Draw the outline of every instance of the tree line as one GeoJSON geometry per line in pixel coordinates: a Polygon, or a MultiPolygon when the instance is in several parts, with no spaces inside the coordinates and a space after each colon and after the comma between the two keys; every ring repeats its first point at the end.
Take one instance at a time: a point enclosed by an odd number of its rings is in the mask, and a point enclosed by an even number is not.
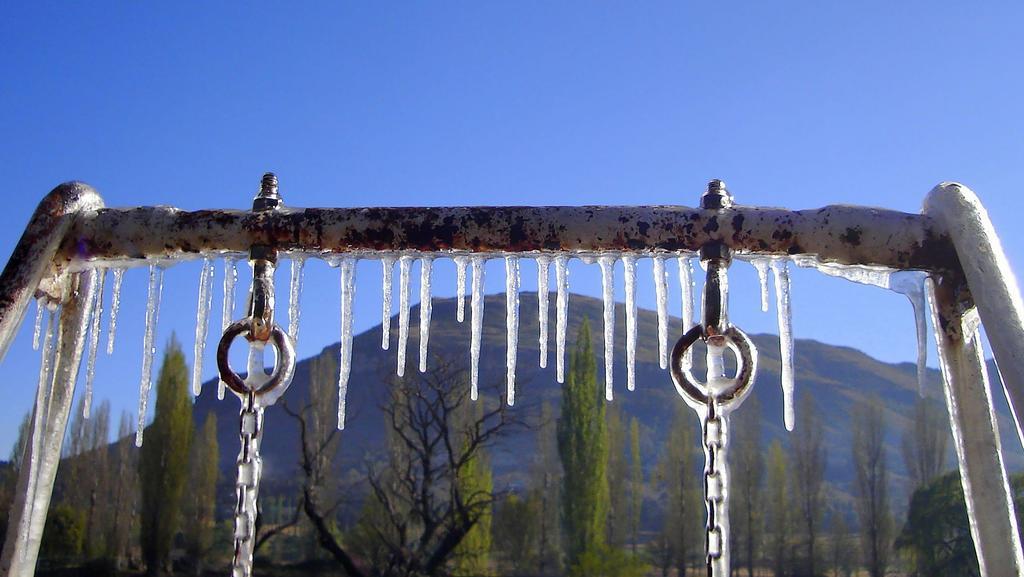
{"type": "MultiPolygon", "coordinates": [[[[704,513],[698,422],[684,403],[658,441],[656,465],[645,473],[641,439],[646,426],[604,402],[587,320],[577,335],[558,408],[545,401],[536,411],[509,409],[497,393],[470,400],[464,369],[451,359],[437,358],[427,373],[388,378],[389,393],[380,406],[386,432],[385,447],[357,467],[337,462],[341,433],[335,426],[337,354],[329,349],[311,360],[308,399],[282,399],[283,410],[299,427],[297,492],[264,491],[257,523],[257,564],[305,563],[306,572],[335,571],[354,577],[431,576],[683,576],[703,571],[704,513]],[[531,429],[537,444],[531,454],[519,456],[525,482],[495,487],[491,455],[503,438],[531,429]]],[[[755,395],[731,417],[730,440],[733,575],[850,576],[861,570],[874,577],[896,571],[916,575],[971,575],[977,570],[957,473],[945,474],[949,435],[942,409],[935,401],[919,399],[900,449],[915,490],[899,529],[885,442],[888,430],[883,402],[873,396],[856,400],[851,416],[852,439],[848,455],[827,455],[825,424],[812,396],[802,396],[794,435],[764,443],[760,403],[755,395]],[[850,491],[842,492],[825,481],[828,458],[849,459],[855,474],[850,491]]],[[[155,413],[142,450],[134,448],[131,416],[121,414],[116,442],[109,444],[110,407],[105,401],[85,420],[80,402],[73,419],[43,539],[42,560],[49,565],[85,564],[101,575],[136,569],[152,575],[222,569],[230,557],[231,513],[216,509],[218,485],[219,461],[215,416],[211,411],[197,431],[188,390],[188,370],[179,344],[171,338],[158,379],[155,413]]],[[[9,508],[27,421],[7,467],[0,469],[0,508],[9,508]]],[[[1024,480],[1013,478],[1018,496],[1024,491],[1024,480]]]]}

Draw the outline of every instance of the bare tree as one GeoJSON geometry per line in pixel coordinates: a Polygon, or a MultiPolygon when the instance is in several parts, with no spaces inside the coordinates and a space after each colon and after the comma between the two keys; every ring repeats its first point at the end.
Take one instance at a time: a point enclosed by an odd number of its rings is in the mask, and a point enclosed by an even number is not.
{"type": "Polygon", "coordinates": [[[732,469],[730,492],[733,496],[734,518],[732,525],[737,547],[736,551],[741,553],[750,576],[754,575],[754,562],[760,546],[761,530],[763,526],[762,515],[762,487],[765,469],[764,457],[761,445],[761,406],[759,398],[754,395],[745,407],[741,408],[733,420],[732,430],[735,464],[732,469]]]}
{"type": "Polygon", "coordinates": [[[767,551],[771,560],[775,577],[784,577],[789,574],[791,566],[787,545],[789,531],[793,521],[791,517],[790,482],[789,466],[786,454],[780,441],[776,438],[769,447],[766,481],[766,506],[765,525],[768,538],[767,551]]]}
{"type": "Polygon", "coordinates": [[[853,420],[853,457],[856,474],[856,495],[864,563],[872,577],[881,577],[885,574],[892,537],[892,521],[889,510],[888,487],[888,468],[884,447],[885,425],[881,401],[876,397],[861,403],[855,408],[853,420]]]}
{"type": "Polygon", "coordinates": [[[288,410],[299,423],[303,447],[302,466],[305,476],[303,511],[314,527],[320,545],[351,577],[378,576],[430,576],[443,574],[461,542],[482,516],[491,509],[494,499],[492,492],[466,490],[466,485],[457,481],[464,470],[481,457],[483,451],[518,424],[497,397],[489,402],[482,398],[483,408],[479,412],[466,410],[470,401],[464,370],[450,359],[435,357],[430,371],[392,380],[390,399],[380,407],[388,430],[390,450],[384,459],[369,463],[367,478],[370,490],[361,523],[363,532],[375,539],[377,557],[371,568],[357,564],[350,545],[342,541],[332,529],[333,505],[323,500],[317,489],[318,475],[323,472],[316,465],[321,446],[331,442],[332,433],[318,441],[314,439],[306,413],[288,410]]]}
{"type": "Polygon", "coordinates": [[[804,394],[801,398],[798,419],[792,445],[793,455],[794,496],[801,528],[805,538],[806,552],[806,575],[816,575],[816,563],[818,552],[816,548],[824,512],[824,479],[826,459],[826,453],[824,445],[824,427],[818,407],[811,396],[804,394]]]}
{"type": "Polygon", "coordinates": [[[913,485],[912,490],[923,486],[944,472],[950,434],[944,410],[936,401],[919,397],[915,403],[911,424],[904,434],[902,440],[902,455],[913,485]]]}
{"type": "Polygon", "coordinates": [[[537,458],[534,464],[531,483],[539,501],[539,513],[537,569],[539,575],[547,575],[560,569],[561,555],[562,550],[559,509],[562,472],[557,443],[557,427],[556,418],[550,403],[544,402],[541,409],[540,421],[537,428],[537,458]]]}

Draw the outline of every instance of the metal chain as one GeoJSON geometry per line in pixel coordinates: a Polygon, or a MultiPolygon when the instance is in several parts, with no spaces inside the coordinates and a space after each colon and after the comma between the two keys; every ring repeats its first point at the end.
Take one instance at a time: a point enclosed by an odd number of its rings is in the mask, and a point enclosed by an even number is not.
{"type": "Polygon", "coordinates": [[[712,576],[723,576],[728,574],[729,561],[728,548],[729,529],[727,496],[728,488],[728,476],[726,446],[726,438],[727,418],[720,413],[717,399],[711,397],[708,402],[706,413],[702,420],[702,443],[705,454],[704,483],[704,495],[706,511],[706,553],[707,575],[712,576]]]}
{"type": "Polygon", "coordinates": [[[254,549],[256,536],[257,496],[262,469],[262,460],[259,452],[263,429],[264,408],[259,403],[255,393],[249,393],[243,401],[240,413],[240,436],[241,448],[237,461],[236,501],[232,577],[251,577],[254,549]]]}

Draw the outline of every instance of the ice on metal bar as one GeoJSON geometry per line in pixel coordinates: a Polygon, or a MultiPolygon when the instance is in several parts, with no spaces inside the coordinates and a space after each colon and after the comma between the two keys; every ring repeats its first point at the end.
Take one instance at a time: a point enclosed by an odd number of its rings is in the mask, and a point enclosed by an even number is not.
{"type": "Polygon", "coordinates": [[[304,263],[305,265],[305,256],[298,254],[292,254],[291,259],[290,279],[289,288],[289,305],[288,309],[289,321],[289,326],[288,333],[295,345],[298,339],[299,324],[301,311],[300,304],[302,290],[304,263]]]}
{"type": "Polygon", "coordinates": [[[136,446],[141,447],[143,443],[143,435],[152,380],[152,369],[156,349],[154,341],[159,312],[163,283],[164,268],[150,264],[145,319],[142,367],[140,385],[138,416],[138,427],[136,433],[136,446]]]}
{"type": "Polygon", "coordinates": [[[538,307],[539,329],[539,365],[542,369],[547,367],[549,325],[549,270],[551,258],[547,256],[541,256],[536,259],[538,270],[538,307]]]}
{"type": "MultiPolygon", "coordinates": [[[[54,332],[60,310],[46,306],[49,314],[46,323],[46,328],[42,338],[41,347],[41,358],[37,394],[36,408],[37,414],[41,416],[43,424],[47,417],[49,393],[51,389],[51,374],[55,351],[54,332]]],[[[33,436],[34,439],[42,437],[33,436]]],[[[38,455],[37,451],[33,456],[38,455]]]]}
{"type": "Polygon", "coordinates": [[[568,302],[569,297],[568,288],[568,263],[569,257],[564,255],[555,256],[556,278],[556,379],[559,383],[564,383],[568,302]]]}
{"type": "Polygon", "coordinates": [[[212,288],[214,273],[214,266],[211,258],[204,258],[200,274],[195,333],[194,354],[194,360],[191,383],[193,395],[198,396],[201,392],[203,363],[209,323],[209,313],[212,303],[212,288]]]}
{"type": "Polygon", "coordinates": [[[101,329],[102,303],[106,272],[102,270],[96,270],[92,278],[95,285],[93,292],[93,301],[91,305],[89,331],[85,393],[83,404],[83,418],[89,418],[91,413],[91,407],[93,395],[96,359],[99,345],[99,337],[101,329]]]}
{"type": "Polygon", "coordinates": [[[506,390],[507,403],[510,407],[515,402],[515,377],[518,343],[520,274],[519,257],[510,255],[505,257],[506,283],[506,390]]]}
{"type": "MultiPolygon", "coordinates": [[[[694,326],[694,276],[693,259],[688,256],[679,256],[677,260],[681,293],[682,311],[681,311],[683,331],[684,334],[694,326]]],[[[687,367],[692,366],[692,348],[688,348],[684,353],[683,362],[687,367]]]]}
{"type": "Polygon", "coordinates": [[[431,284],[433,257],[423,256],[420,261],[421,266],[420,291],[419,329],[420,333],[419,346],[419,372],[426,372],[429,335],[432,307],[432,295],[431,284]]]}
{"type": "Polygon", "coordinates": [[[605,394],[606,400],[611,401],[613,397],[614,322],[615,318],[614,287],[614,266],[618,258],[612,255],[602,255],[598,259],[602,277],[603,322],[604,344],[605,382],[605,394]]]}
{"type": "Polygon", "coordinates": [[[769,297],[768,276],[769,260],[764,258],[751,258],[750,263],[756,270],[758,277],[760,289],[760,304],[762,312],[767,312],[769,307],[769,297]]]}
{"type": "Polygon", "coordinates": [[[637,258],[632,255],[625,255],[621,258],[623,262],[626,309],[626,344],[627,366],[627,390],[631,391],[635,390],[635,371],[637,327],[637,307],[635,295],[636,289],[636,274],[637,258]]]}
{"type": "Polygon", "coordinates": [[[471,314],[471,400],[478,400],[478,378],[484,309],[483,290],[485,256],[472,256],[471,263],[473,276],[472,283],[471,314]]]}
{"type": "Polygon", "coordinates": [[[655,288],[657,305],[658,327],[659,357],[659,364],[661,369],[666,369],[668,365],[668,314],[667,273],[665,267],[665,257],[659,256],[653,258],[653,277],[655,288]]]}
{"type": "Polygon", "coordinates": [[[106,351],[108,355],[113,354],[116,332],[118,316],[120,305],[121,290],[125,268],[113,268],[113,278],[114,282],[112,290],[111,309],[108,330],[108,337],[106,351]]]}
{"type": "MultiPolygon", "coordinates": [[[[237,267],[237,257],[231,256],[227,256],[224,260],[223,294],[222,309],[222,333],[233,321],[235,293],[235,288],[238,274],[237,267]]],[[[226,387],[226,383],[219,379],[218,385],[217,398],[220,400],[224,398],[226,387]]]]}
{"type": "Polygon", "coordinates": [[[459,323],[464,322],[466,285],[467,267],[469,263],[469,257],[461,255],[453,258],[456,267],[457,279],[457,305],[456,318],[459,323]]]}
{"type": "Polygon", "coordinates": [[[382,337],[381,346],[383,350],[388,350],[390,345],[390,336],[392,309],[392,301],[393,269],[397,258],[390,255],[386,255],[381,258],[382,272],[382,337]]]}
{"type": "Polygon", "coordinates": [[[404,376],[405,371],[410,312],[409,298],[410,273],[412,261],[412,256],[404,255],[399,258],[400,281],[399,294],[400,305],[399,316],[399,329],[397,359],[397,375],[401,377],[404,376]]]}
{"type": "Polygon", "coordinates": [[[786,430],[792,431],[795,423],[794,394],[793,338],[791,325],[792,317],[790,299],[790,279],[787,260],[772,259],[770,266],[774,281],[780,346],[781,372],[781,383],[784,401],[784,419],[786,430]]]}
{"type": "Polygon", "coordinates": [[[42,299],[38,298],[35,300],[36,312],[33,335],[32,346],[33,350],[38,350],[40,344],[41,326],[43,318],[44,305],[42,299]]]}
{"type": "Polygon", "coordinates": [[[344,429],[345,421],[347,390],[351,369],[353,341],[353,320],[354,310],[353,305],[355,290],[356,258],[347,257],[340,260],[340,305],[341,337],[339,366],[337,426],[339,430],[344,429]]]}
{"type": "Polygon", "coordinates": [[[892,273],[890,280],[890,286],[892,290],[906,296],[910,302],[913,308],[917,341],[917,376],[919,396],[924,397],[927,383],[927,323],[928,307],[926,297],[925,281],[927,277],[925,273],[917,271],[899,271],[892,273]]]}

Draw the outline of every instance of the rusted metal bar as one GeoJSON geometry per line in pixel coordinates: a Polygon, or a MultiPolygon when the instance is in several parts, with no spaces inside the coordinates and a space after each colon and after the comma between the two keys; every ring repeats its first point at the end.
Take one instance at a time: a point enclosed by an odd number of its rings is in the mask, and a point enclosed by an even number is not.
{"type": "Polygon", "coordinates": [[[507,207],[284,209],[268,214],[228,210],[183,211],[168,207],[101,209],[82,216],[67,236],[59,254],[64,263],[91,259],[128,260],[147,258],[179,258],[202,253],[245,252],[254,244],[280,251],[335,252],[364,251],[444,251],[503,252],[561,251],[592,252],[615,251],[695,251],[709,242],[720,241],[735,252],[774,255],[811,254],[826,262],[934,271],[959,270],[956,254],[949,240],[929,217],[873,208],[834,206],[802,211],[740,206],[716,210],[669,206],[633,207],[507,207]]]}
{"type": "Polygon", "coordinates": [[[0,277],[0,361],[21,323],[30,301],[44,278],[54,276],[55,256],[75,218],[84,211],[93,210],[103,207],[103,201],[93,188],[79,182],[69,182],[60,185],[47,194],[39,204],[0,277]]]}
{"type": "Polygon", "coordinates": [[[93,276],[101,273],[95,270],[68,277],[61,283],[62,305],[53,364],[48,379],[39,381],[39,389],[31,420],[29,437],[21,461],[15,499],[7,521],[7,531],[0,562],[0,574],[10,577],[31,577],[34,573],[46,518],[72,403],[86,332],[84,328],[90,313],[89,308],[95,288],[93,276]]]}

